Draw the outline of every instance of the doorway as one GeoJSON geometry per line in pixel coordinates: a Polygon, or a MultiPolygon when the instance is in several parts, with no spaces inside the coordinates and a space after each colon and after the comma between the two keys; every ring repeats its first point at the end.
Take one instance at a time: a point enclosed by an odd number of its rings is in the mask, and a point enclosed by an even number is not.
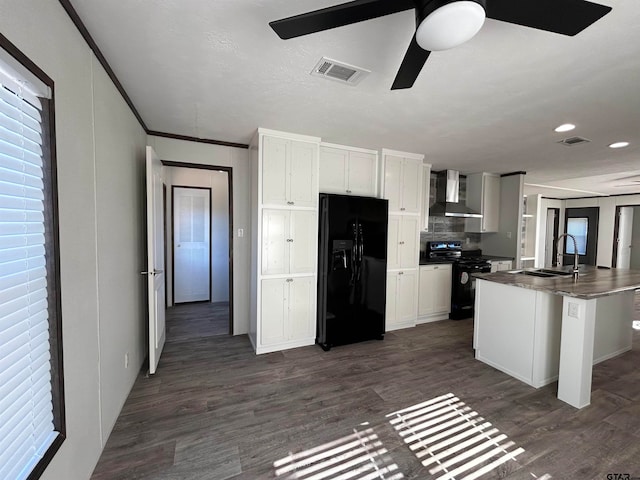
{"type": "MultiPolygon", "coordinates": [[[[574,236],[576,240],[579,263],[589,265],[595,266],[596,262],[597,243],[599,212],[599,207],[586,207],[584,208],[567,208],[565,211],[565,232],[574,236]]],[[[574,260],[574,253],[575,251],[573,241],[569,238],[564,238],[563,261],[563,265],[572,265],[574,260]]]]}
{"type": "Polygon", "coordinates": [[[203,187],[189,187],[172,185],[172,196],[173,266],[172,273],[173,301],[174,305],[187,303],[211,301],[211,235],[211,188],[203,187]]]}
{"type": "Polygon", "coordinates": [[[640,205],[631,205],[629,206],[620,206],[616,207],[614,230],[612,267],[616,268],[623,268],[640,269],[640,205]]]}
{"type": "Polygon", "coordinates": [[[559,235],[560,208],[548,208],[546,216],[545,252],[544,267],[550,267],[555,266],[557,262],[557,256],[558,250],[557,239],[559,235]]]}
{"type": "Polygon", "coordinates": [[[166,211],[169,215],[167,241],[167,279],[170,284],[167,299],[167,342],[175,342],[215,336],[233,334],[233,261],[232,168],[226,167],[163,161],[166,172],[166,181],[172,188],[166,211]]]}

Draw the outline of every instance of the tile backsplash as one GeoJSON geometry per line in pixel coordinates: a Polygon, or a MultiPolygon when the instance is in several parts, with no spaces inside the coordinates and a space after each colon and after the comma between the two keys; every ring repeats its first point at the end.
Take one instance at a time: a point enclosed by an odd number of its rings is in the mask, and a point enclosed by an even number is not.
{"type": "MultiPolygon", "coordinates": [[[[464,249],[475,249],[480,248],[481,233],[465,233],[465,219],[452,217],[429,216],[429,232],[421,232],[421,246],[423,247],[425,242],[429,241],[448,240],[458,240],[462,242],[464,249]]],[[[436,174],[432,172],[430,182],[430,206],[434,204],[436,200],[436,174]]],[[[459,190],[459,202],[464,203],[466,200],[466,177],[460,175],[459,190]]]]}

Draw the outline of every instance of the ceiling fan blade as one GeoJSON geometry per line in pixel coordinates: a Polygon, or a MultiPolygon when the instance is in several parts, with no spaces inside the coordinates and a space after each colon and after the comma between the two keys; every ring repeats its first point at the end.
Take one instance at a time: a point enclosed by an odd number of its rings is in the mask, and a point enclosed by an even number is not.
{"type": "Polygon", "coordinates": [[[408,48],[393,84],[390,90],[404,89],[411,88],[415,82],[431,52],[423,49],[417,43],[415,33],[408,48]]]}
{"type": "Polygon", "coordinates": [[[576,35],[611,11],[611,7],[581,0],[486,0],[486,16],[493,19],[570,36],[576,35]]]}
{"type": "Polygon", "coordinates": [[[281,39],[288,39],[359,22],[415,8],[414,0],[356,0],[345,3],[271,22],[269,24],[281,39]]]}

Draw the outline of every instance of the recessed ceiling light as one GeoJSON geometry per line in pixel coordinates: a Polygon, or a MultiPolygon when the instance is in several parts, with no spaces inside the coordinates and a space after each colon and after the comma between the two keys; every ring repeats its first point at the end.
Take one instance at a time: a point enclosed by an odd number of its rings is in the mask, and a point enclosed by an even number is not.
{"type": "Polygon", "coordinates": [[[559,126],[554,129],[555,132],[567,132],[572,130],[576,128],[577,127],[573,124],[567,123],[559,126]]]}
{"type": "Polygon", "coordinates": [[[627,147],[629,144],[629,142],[623,141],[621,142],[616,142],[609,145],[609,147],[615,149],[627,147]]]}

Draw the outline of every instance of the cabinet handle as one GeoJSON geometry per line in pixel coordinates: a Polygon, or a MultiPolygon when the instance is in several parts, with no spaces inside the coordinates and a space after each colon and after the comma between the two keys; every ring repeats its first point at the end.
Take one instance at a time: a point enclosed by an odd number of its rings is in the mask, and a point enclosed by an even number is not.
{"type": "Polygon", "coordinates": [[[402,275],[405,273],[401,271],[402,272],[398,272],[398,275],[402,275]]]}
{"type": "Polygon", "coordinates": [[[401,207],[400,209],[401,211],[405,211],[406,210],[405,207],[401,207]]]}
{"type": "Polygon", "coordinates": [[[289,242],[293,242],[293,239],[288,239],[285,241],[289,242]]]}
{"type": "Polygon", "coordinates": [[[288,201],[287,204],[290,205],[294,205],[294,202],[292,201],[288,201]]]}
{"type": "Polygon", "coordinates": [[[403,241],[400,241],[399,244],[402,245],[406,242],[403,241]]]}
{"type": "Polygon", "coordinates": [[[352,193],[352,191],[350,190],[346,190],[346,193],[352,193]]]}
{"type": "Polygon", "coordinates": [[[434,266],[434,270],[440,268],[438,266],[434,266]]]}
{"type": "Polygon", "coordinates": [[[286,279],[287,282],[293,282],[293,279],[291,278],[286,279]]]}

